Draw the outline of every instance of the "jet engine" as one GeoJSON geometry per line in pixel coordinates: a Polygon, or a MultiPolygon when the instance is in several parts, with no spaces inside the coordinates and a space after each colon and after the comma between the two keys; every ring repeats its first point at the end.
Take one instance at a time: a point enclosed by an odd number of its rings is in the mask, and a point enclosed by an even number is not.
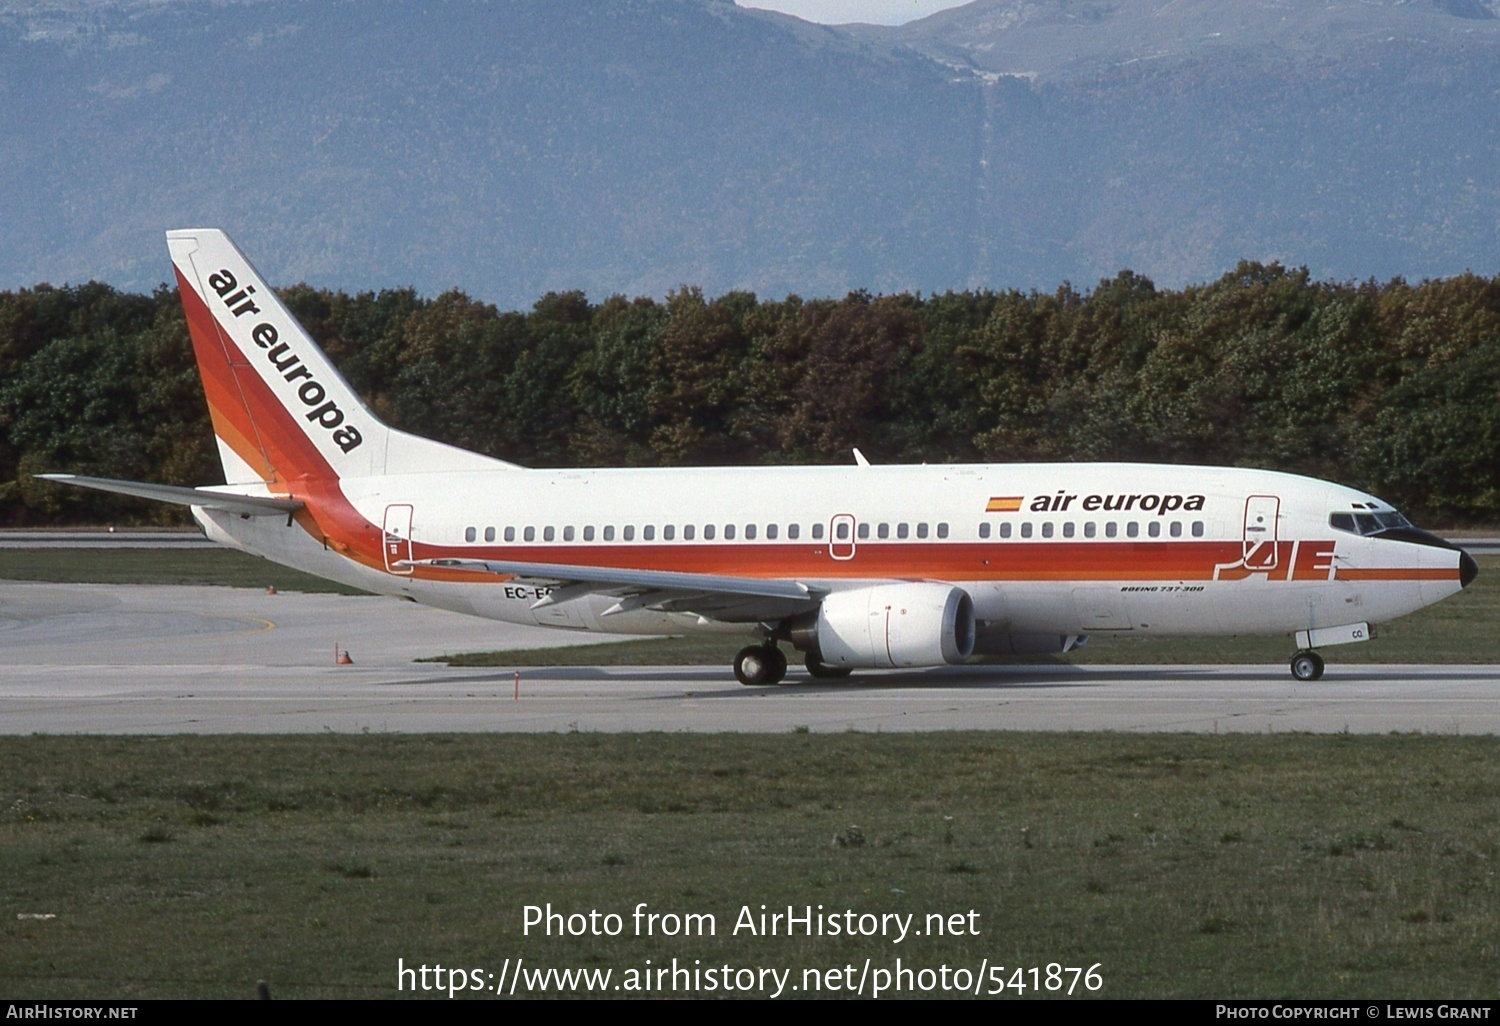
{"type": "Polygon", "coordinates": [[[1088,634],[1065,635],[1061,634],[1011,633],[1008,623],[982,623],[977,627],[974,653],[984,656],[1022,656],[1066,653],[1084,645],[1088,639],[1088,634]]]}
{"type": "Polygon", "coordinates": [[[833,592],[824,598],[816,614],[809,614],[791,628],[791,639],[797,648],[808,653],[811,659],[830,668],[853,669],[933,666],[964,661],[974,651],[975,619],[971,597],[962,589],[946,584],[929,583],[883,584],[863,589],[833,592]]]}

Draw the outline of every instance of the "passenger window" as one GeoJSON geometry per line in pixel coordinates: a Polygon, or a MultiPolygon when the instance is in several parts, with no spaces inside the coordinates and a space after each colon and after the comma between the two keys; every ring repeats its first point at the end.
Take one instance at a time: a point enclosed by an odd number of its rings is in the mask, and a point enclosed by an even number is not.
{"type": "Polygon", "coordinates": [[[583,527],[583,540],[586,542],[592,542],[595,537],[595,528],[591,525],[583,527]]]}
{"type": "Polygon", "coordinates": [[[634,540],[635,533],[635,529],[634,525],[627,525],[623,527],[622,540],[628,542],[634,540]]]}
{"type": "Polygon", "coordinates": [[[916,525],[916,534],[919,539],[924,539],[928,537],[929,531],[929,525],[925,522],[921,522],[916,525]]]}
{"type": "Polygon", "coordinates": [[[1113,538],[1117,536],[1118,530],[1116,522],[1106,522],[1105,529],[1105,533],[1106,537],[1113,538]]]}
{"type": "Polygon", "coordinates": [[[1085,522],[1084,527],[1084,536],[1088,538],[1093,538],[1096,536],[1097,526],[1095,522],[1085,522]]]}
{"type": "Polygon", "coordinates": [[[552,542],[555,538],[555,528],[551,526],[544,527],[543,536],[545,542],[552,542]]]}
{"type": "Polygon", "coordinates": [[[674,540],[675,536],[675,525],[667,525],[663,527],[663,540],[668,541],[674,540]]]}
{"type": "Polygon", "coordinates": [[[735,537],[735,525],[731,524],[725,525],[723,536],[725,540],[733,540],[735,537]]]}
{"type": "Polygon", "coordinates": [[[866,522],[861,522],[858,526],[858,537],[861,539],[868,539],[870,535],[870,525],[866,522]]]}
{"type": "Polygon", "coordinates": [[[1073,522],[1065,522],[1062,526],[1062,531],[1063,537],[1068,538],[1074,537],[1075,531],[1075,526],[1073,522]]]}
{"type": "Polygon", "coordinates": [[[1194,521],[1192,524],[1192,533],[1193,537],[1203,537],[1204,533],[1204,523],[1201,521],[1194,521]]]}
{"type": "Polygon", "coordinates": [[[773,523],[766,526],[766,538],[769,540],[775,540],[778,536],[778,525],[773,523]]]}
{"type": "Polygon", "coordinates": [[[1182,533],[1182,526],[1181,522],[1173,521],[1169,527],[1169,532],[1172,537],[1181,537],[1182,533]]]}
{"type": "Polygon", "coordinates": [[[791,540],[798,540],[800,533],[800,527],[797,523],[788,524],[787,531],[787,537],[791,540]]]}
{"type": "Polygon", "coordinates": [[[523,535],[524,541],[529,542],[535,541],[536,535],[536,531],[534,526],[527,526],[524,530],[523,535]]]}
{"type": "Polygon", "coordinates": [[[1021,524],[1020,535],[1023,538],[1030,538],[1033,534],[1033,524],[1028,521],[1021,524]]]}
{"type": "Polygon", "coordinates": [[[991,534],[991,525],[988,521],[980,523],[978,531],[979,537],[982,539],[988,539],[991,534]]]}
{"type": "Polygon", "coordinates": [[[757,526],[754,524],[746,524],[744,531],[744,538],[747,540],[754,540],[757,535],[757,526]]]}
{"type": "Polygon", "coordinates": [[[838,540],[843,541],[848,540],[850,535],[848,522],[840,521],[836,528],[836,535],[838,540]]]}
{"type": "Polygon", "coordinates": [[[881,539],[888,539],[890,531],[889,531],[889,523],[882,523],[878,525],[877,532],[877,537],[881,539]]]}
{"type": "Polygon", "coordinates": [[[485,542],[492,542],[496,540],[496,529],[491,526],[485,528],[484,535],[485,542]]]}
{"type": "Polygon", "coordinates": [[[999,533],[1001,538],[1010,538],[1012,534],[1012,526],[1010,522],[1006,521],[1001,523],[999,533]]]}
{"type": "Polygon", "coordinates": [[[906,523],[898,523],[897,528],[897,537],[900,539],[905,539],[909,537],[909,525],[906,523]]]}
{"type": "Polygon", "coordinates": [[[820,522],[812,525],[812,538],[815,540],[822,540],[824,537],[824,525],[820,522]]]}
{"type": "Polygon", "coordinates": [[[686,541],[693,541],[695,537],[695,525],[688,524],[683,527],[683,539],[686,541]]]}
{"type": "Polygon", "coordinates": [[[565,526],[563,530],[563,540],[566,542],[573,542],[575,535],[575,530],[573,526],[565,526]]]}
{"type": "Polygon", "coordinates": [[[1054,533],[1054,525],[1050,522],[1044,522],[1041,526],[1041,533],[1044,538],[1051,538],[1054,533]]]}
{"type": "Polygon", "coordinates": [[[655,525],[645,525],[642,530],[642,537],[644,541],[652,541],[655,537],[655,525]]]}
{"type": "Polygon", "coordinates": [[[516,532],[514,526],[507,526],[504,530],[504,541],[508,542],[514,542],[516,537],[516,532]]]}
{"type": "Polygon", "coordinates": [[[1139,527],[1138,522],[1127,522],[1126,529],[1126,533],[1128,537],[1134,538],[1139,536],[1139,527]]]}
{"type": "Polygon", "coordinates": [[[715,525],[709,524],[704,526],[703,536],[705,540],[710,541],[715,539],[716,533],[715,525]]]}
{"type": "Polygon", "coordinates": [[[473,526],[465,528],[465,540],[469,542],[474,542],[477,538],[477,529],[473,526]]]}
{"type": "Polygon", "coordinates": [[[1161,526],[1159,521],[1151,521],[1148,526],[1148,532],[1151,537],[1159,537],[1161,533],[1161,526]]]}
{"type": "Polygon", "coordinates": [[[603,528],[603,540],[607,542],[613,541],[615,536],[615,527],[612,525],[608,525],[603,528]]]}
{"type": "Polygon", "coordinates": [[[949,525],[945,522],[940,522],[937,526],[937,537],[941,539],[946,539],[949,535],[949,525]]]}

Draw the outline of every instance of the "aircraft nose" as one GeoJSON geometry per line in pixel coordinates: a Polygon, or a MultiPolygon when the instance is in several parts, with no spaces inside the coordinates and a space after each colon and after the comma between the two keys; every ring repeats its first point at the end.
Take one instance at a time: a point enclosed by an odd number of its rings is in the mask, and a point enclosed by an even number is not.
{"type": "Polygon", "coordinates": [[[1461,587],[1467,587],[1476,579],[1478,572],[1477,562],[1468,552],[1460,550],[1460,557],[1459,564],[1461,587]]]}

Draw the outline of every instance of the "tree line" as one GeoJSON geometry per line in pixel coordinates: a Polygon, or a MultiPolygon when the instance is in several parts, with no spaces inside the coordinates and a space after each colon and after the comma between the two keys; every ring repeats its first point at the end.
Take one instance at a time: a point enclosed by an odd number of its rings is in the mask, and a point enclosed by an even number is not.
{"type": "MultiPolygon", "coordinates": [[[[296,285],[279,293],[377,414],[400,428],[530,466],[848,463],[855,445],[877,462],[1147,461],[1251,466],[1309,474],[1366,489],[1435,524],[1500,523],[1500,279],[1467,274],[1422,282],[1315,282],[1305,269],[1246,262],[1214,282],[1168,291],[1127,270],[1087,291],[982,291],[772,300],[737,291],[712,299],[687,286],[660,300],[614,296],[593,304],[580,292],[550,293],[525,312],[504,312],[455,290],[429,299],[404,289],[354,294],[296,285]]],[[[180,304],[173,288],[142,296],[92,284],[0,292],[0,526],[181,520],[182,511],[36,482],[35,473],[68,472],[192,485],[222,481],[180,304]]]]}

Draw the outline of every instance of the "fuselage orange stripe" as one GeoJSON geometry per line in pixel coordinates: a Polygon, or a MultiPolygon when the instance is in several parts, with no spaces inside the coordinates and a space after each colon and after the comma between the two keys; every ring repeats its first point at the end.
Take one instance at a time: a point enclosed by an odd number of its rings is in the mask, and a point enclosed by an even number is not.
{"type": "Polygon", "coordinates": [[[1461,577],[1458,568],[1376,568],[1361,569],[1340,567],[1336,571],[1336,578],[1342,580],[1456,580],[1461,577]]]}
{"type": "MultiPolygon", "coordinates": [[[[1013,542],[858,543],[854,559],[836,560],[829,556],[826,543],[789,544],[741,543],[540,544],[519,546],[414,544],[414,559],[460,558],[727,575],[753,578],[890,579],[932,579],[978,581],[1210,581],[1219,567],[1239,565],[1243,552],[1241,541],[1210,542],[1013,542]]],[[[1458,568],[1387,568],[1361,571],[1337,570],[1338,578],[1393,580],[1457,580],[1458,568]]],[[[1250,573],[1285,580],[1286,566],[1250,573]]],[[[1326,581],[1327,567],[1313,570],[1326,581]]]]}

